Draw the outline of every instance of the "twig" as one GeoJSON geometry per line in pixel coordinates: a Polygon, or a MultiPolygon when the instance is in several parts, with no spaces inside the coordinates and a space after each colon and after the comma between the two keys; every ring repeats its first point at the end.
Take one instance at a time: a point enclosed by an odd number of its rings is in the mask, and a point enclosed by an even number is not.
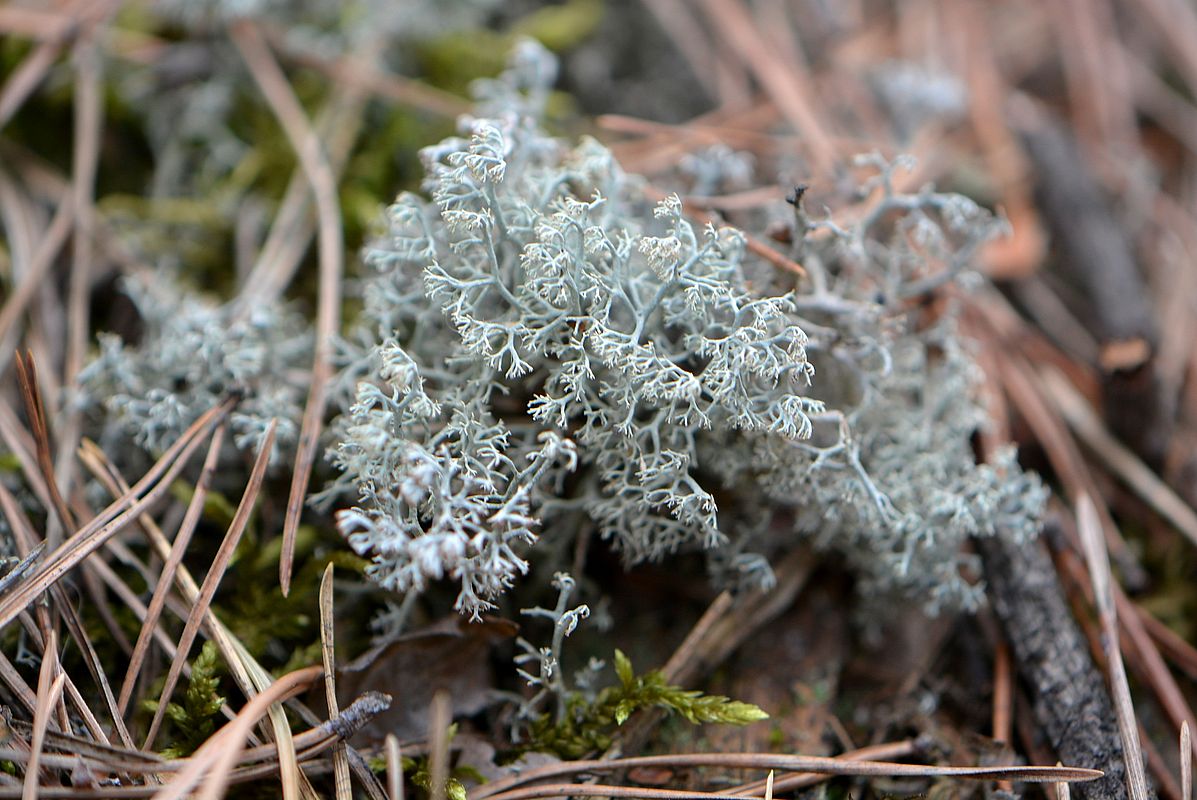
{"type": "MultiPolygon", "coordinates": [[[[36,450],[37,463],[49,492],[52,505],[49,510],[55,513],[62,528],[74,530],[76,524],[66,504],[56,478],[52,453],[52,447],[44,403],[38,386],[36,365],[31,354],[22,355],[17,353],[16,364],[21,394],[36,450]]],[[[47,540],[52,548],[58,544],[47,535],[47,540]]]]}

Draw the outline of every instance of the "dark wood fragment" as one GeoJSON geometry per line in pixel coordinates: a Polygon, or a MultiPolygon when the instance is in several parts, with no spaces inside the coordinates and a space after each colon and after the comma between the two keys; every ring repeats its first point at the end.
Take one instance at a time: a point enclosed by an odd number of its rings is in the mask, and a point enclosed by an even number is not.
{"type": "Polygon", "coordinates": [[[1174,418],[1154,363],[1159,337],[1147,285],[1136,263],[1132,244],[1072,134],[1045,111],[1018,105],[1013,115],[1026,151],[1035,170],[1035,200],[1051,234],[1054,271],[1079,298],[1084,307],[1073,309],[1080,319],[1086,320],[1099,346],[1096,366],[1102,375],[1104,415],[1111,429],[1155,469],[1163,463],[1174,418]]]}
{"type": "Polygon", "coordinates": [[[1019,544],[1000,536],[976,541],[984,562],[990,600],[1014,655],[1020,677],[1031,698],[1036,721],[1048,737],[1062,764],[1100,769],[1106,773],[1102,779],[1072,786],[1073,796],[1085,800],[1124,800],[1127,796],[1125,768],[1114,709],[1103,677],[1090,657],[1087,642],[1071,614],[1054,567],[1043,541],[1019,544]]]}

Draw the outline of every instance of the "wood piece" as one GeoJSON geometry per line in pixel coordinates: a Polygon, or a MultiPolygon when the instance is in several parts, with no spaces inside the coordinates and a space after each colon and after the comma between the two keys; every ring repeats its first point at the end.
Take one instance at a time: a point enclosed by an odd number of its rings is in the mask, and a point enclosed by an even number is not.
{"type": "Polygon", "coordinates": [[[1155,469],[1163,463],[1173,418],[1153,361],[1159,338],[1147,285],[1135,261],[1132,245],[1074,139],[1055,119],[1024,102],[1011,107],[1036,175],[1036,201],[1051,233],[1054,265],[1059,276],[1078,292],[1085,308],[1078,310],[1080,318],[1088,321],[1100,347],[1096,362],[1102,374],[1104,415],[1111,429],[1155,469]]]}
{"type": "Polygon", "coordinates": [[[976,541],[984,561],[990,599],[1012,649],[1020,676],[1030,691],[1035,716],[1063,763],[1100,769],[1106,773],[1102,779],[1071,787],[1079,800],[1126,800],[1126,769],[1112,705],[1105,682],[1092,661],[1085,639],[1070,613],[1052,562],[1042,543],[1020,544],[1001,536],[976,541]]]}

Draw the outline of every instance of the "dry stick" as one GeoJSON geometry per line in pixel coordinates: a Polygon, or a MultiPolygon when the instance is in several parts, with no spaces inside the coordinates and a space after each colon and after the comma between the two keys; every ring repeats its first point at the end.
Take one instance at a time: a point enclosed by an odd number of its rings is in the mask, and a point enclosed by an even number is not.
{"type": "MultiPolygon", "coordinates": [[[[209,608],[206,619],[210,636],[216,644],[236,684],[246,697],[251,697],[271,681],[269,674],[256,663],[242,647],[238,647],[232,635],[209,608]]],[[[80,453],[81,460],[114,497],[129,491],[127,484],[95,444],[85,440],[80,453]]],[[[177,569],[176,582],[187,608],[171,608],[180,620],[186,620],[199,595],[199,585],[181,563],[177,569]]],[[[152,550],[164,563],[170,560],[172,545],[154,521],[147,516],[136,521],[146,534],[152,550]]],[[[230,720],[235,716],[225,704],[221,709],[230,720]]],[[[177,646],[172,645],[167,655],[174,659],[177,646]]],[[[147,578],[147,583],[156,584],[154,578],[147,578]]],[[[143,566],[136,563],[135,568],[143,571],[143,566]]]]}
{"type": "Polygon", "coordinates": [[[22,796],[23,800],[37,800],[40,767],[39,762],[52,709],[58,702],[66,677],[59,669],[56,634],[52,631],[45,643],[39,677],[39,682],[29,759],[26,769],[22,796]]]}
{"type": "MultiPolygon", "coordinates": [[[[334,637],[335,633],[333,612],[334,608],[333,585],[334,566],[331,562],[327,565],[322,577],[319,595],[321,646],[326,699],[330,722],[335,722],[340,715],[336,694],[334,637]]],[[[334,749],[334,766],[335,788],[337,800],[351,800],[352,794],[349,765],[344,744],[338,744],[334,749]]]]}
{"type": "MultiPolygon", "coordinates": [[[[723,106],[693,118],[682,125],[665,127],[674,128],[671,132],[665,130],[633,142],[613,143],[611,149],[626,170],[648,175],[675,169],[680,155],[694,149],[698,146],[727,139],[740,142],[742,146],[759,147],[761,141],[768,138],[756,131],[771,128],[781,117],[775,105],[763,99],[746,109],[738,106],[723,106]]],[[[801,136],[791,133],[778,138],[778,142],[788,143],[791,148],[800,146],[801,136]]],[[[602,128],[605,117],[600,117],[596,121],[602,128]]]]}
{"type": "MultiPolygon", "coordinates": [[[[0,507],[9,526],[17,552],[25,559],[37,551],[39,561],[46,548],[45,540],[39,540],[31,522],[7,487],[0,483],[0,507]]],[[[48,606],[38,603],[34,611],[39,628],[43,636],[48,635],[51,625],[48,606]]],[[[6,577],[6,591],[30,574],[36,566],[36,562],[9,581],[6,577]]]]}
{"type": "MultiPolygon", "coordinates": [[[[232,722],[224,726],[205,742],[173,780],[155,796],[160,800],[179,800],[188,795],[207,770],[211,776],[200,797],[206,800],[220,796],[228,780],[231,769],[243,750],[246,738],[260,717],[274,704],[300,693],[321,678],[322,668],[317,665],[292,672],[279,679],[263,692],[251,699],[232,722]]],[[[269,452],[269,448],[264,448],[263,452],[269,452]]]]}
{"type": "MultiPolygon", "coordinates": [[[[1072,441],[1038,392],[1034,379],[1028,375],[1030,366],[1015,367],[1011,359],[1004,359],[1003,377],[1007,387],[1013,394],[1069,493],[1078,500],[1083,495],[1089,495],[1091,503],[1096,498],[1093,479],[1088,473],[1072,441]]],[[[1120,585],[1114,584],[1112,588],[1119,621],[1129,641],[1139,653],[1147,680],[1178,730],[1183,721],[1197,721],[1184,696],[1144,627],[1140,618],[1120,585]]],[[[1104,528],[1107,543],[1120,541],[1104,503],[1095,508],[1104,528]]]]}
{"type": "MultiPolygon", "coordinates": [[[[915,740],[909,739],[902,741],[869,746],[835,756],[836,760],[853,761],[872,761],[889,760],[911,756],[918,752],[918,746],[915,740]]],[[[773,792],[787,792],[810,787],[828,780],[830,776],[804,772],[784,772],[773,779],[773,792]]],[[[730,793],[742,796],[756,796],[765,788],[766,780],[760,780],[744,784],[729,790],[730,793]]]]}
{"type": "Polygon", "coordinates": [[[1137,4],[1143,12],[1143,16],[1150,21],[1164,41],[1170,55],[1178,67],[1183,71],[1190,90],[1197,86],[1197,53],[1192,45],[1197,39],[1197,15],[1189,4],[1175,0],[1135,0],[1137,4]]]}
{"type": "MultiPolygon", "coordinates": [[[[103,559],[95,559],[93,565],[100,580],[109,587],[142,624],[144,629],[147,625],[149,614],[148,609],[137,595],[103,559]]],[[[151,627],[152,635],[167,656],[173,658],[177,650],[177,645],[162,626],[156,624],[151,627]]]]}
{"type": "Polygon", "coordinates": [[[1185,723],[1197,724],[1197,719],[1162,657],[1142,623],[1141,618],[1120,585],[1114,583],[1113,588],[1115,606],[1120,626],[1141,660],[1145,680],[1150,686],[1177,730],[1185,723]]]}
{"type": "Polygon", "coordinates": [[[39,569],[10,593],[0,599],[0,629],[10,623],[19,613],[81,561],[97,550],[106,540],[130,524],[163,495],[211,427],[230,411],[235,401],[230,399],[211,409],[194,422],[130,491],[115,501],[44,559],[39,569]]]}
{"type": "Polygon", "coordinates": [[[226,427],[223,421],[214,432],[204,464],[183,519],[161,571],[148,608],[147,613],[133,651],[119,695],[117,706],[122,716],[126,713],[131,696],[149,646],[151,633],[158,629],[158,622],[170,590],[174,583],[175,573],[181,563],[192,535],[203,512],[205,499],[218,464],[226,427]]]}
{"type": "MultiPolygon", "coordinates": [[[[1022,358],[1002,357],[998,361],[1002,384],[1034,432],[1036,439],[1044,449],[1053,468],[1059,474],[1069,500],[1075,502],[1082,492],[1100,499],[1095,481],[1086,468],[1086,463],[1065,425],[1054,412],[1040,392],[1031,366],[1022,358]]],[[[1104,503],[1099,506],[1099,515],[1109,551],[1116,560],[1125,580],[1129,576],[1137,582],[1144,580],[1142,567],[1128,548],[1104,503]]]]}
{"type": "Polygon", "coordinates": [[[272,419],[262,443],[248,482],[232,521],[208,571],[179,640],[178,652],[170,665],[165,683],[142,749],[150,750],[162,722],[167,705],[171,698],[182,668],[182,663],[187,657],[216,590],[248,523],[259,494],[272,449],[276,430],[277,420],[272,419]]]}
{"type": "Polygon", "coordinates": [[[316,324],[316,350],[311,377],[311,385],[300,433],[294,473],[284,521],[283,544],[280,559],[280,584],[284,597],[289,593],[293,556],[299,521],[316,455],[332,368],[332,343],[339,329],[343,243],[335,177],[316,135],[254,22],[242,19],[231,27],[230,33],[242,56],[283,128],[312,186],[319,220],[319,293],[316,324]]]}
{"type": "MultiPolygon", "coordinates": [[[[1086,642],[1063,594],[1059,574],[1040,543],[1018,543],[999,537],[978,539],[976,545],[983,557],[989,596],[1014,654],[1020,672],[1033,694],[1033,714],[1061,757],[1073,763],[1100,765],[1108,772],[1104,779],[1085,788],[1084,797],[1111,800],[1125,797],[1121,744],[1113,719],[1114,711],[1103,681],[1092,660],[1086,642]]],[[[994,347],[998,372],[1014,406],[1019,409],[1047,452],[1064,484],[1077,483],[1076,468],[1069,460],[1060,460],[1060,429],[1027,381],[1017,382],[1007,363],[1010,358],[994,347]]]]}
{"type": "MultiPolygon", "coordinates": [[[[226,413],[230,405],[226,404],[210,411],[196,422],[137,485],[143,489],[150,486],[144,497],[136,501],[123,513],[117,513],[136,497],[135,491],[120,499],[61,546],[42,563],[39,569],[7,596],[0,599],[0,628],[8,624],[42,593],[49,590],[77,642],[83,651],[88,667],[99,686],[121,740],[131,748],[132,743],[103,670],[74,608],[70,605],[57,581],[160,497],[201,440],[200,434],[212,420],[226,413]],[[165,477],[156,486],[151,483],[164,469],[165,477]]],[[[106,737],[74,686],[68,679],[67,688],[69,695],[97,739],[107,741],[106,737]]]]}
{"type": "Polygon", "coordinates": [[[961,55],[963,71],[972,101],[968,103],[969,121],[990,173],[996,177],[1004,211],[1009,217],[1013,229],[1010,237],[991,241],[982,252],[986,269],[1002,277],[1028,275],[1040,265],[1046,248],[1045,236],[1035,211],[1028,179],[1030,172],[1026,157],[1020,150],[1003,112],[1003,102],[1008,90],[993,51],[991,32],[984,17],[985,5],[974,0],[954,0],[949,9],[960,42],[966,50],[961,55]]]}
{"type": "Polygon", "coordinates": [[[1074,433],[1092,451],[1124,482],[1143,500],[1194,544],[1197,544],[1197,513],[1131,451],[1112,436],[1072,385],[1056,370],[1048,368],[1040,370],[1040,382],[1074,433]]]}
{"type": "MultiPolygon", "coordinates": [[[[0,506],[9,525],[19,552],[34,553],[33,542],[35,538],[31,524],[9,490],[0,482],[0,506]]],[[[66,683],[66,695],[84,722],[89,731],[97,741],[107,742],[106,734],[68,675],[66,683]]],[[[45,642],[51,631],[49,612],[45,605],[38,603],[35,609],[37,624],[31,628],[35,644],[45,642]]],[[[35,548],[39,552],[44,551],[44,542],[39,542],[35,548]]],[[[60,714],[65,714],[65,710],[60,710],[60,714]]]]}
{"type": "Polygon", "coordinates": [[[1154,360],[1160,336],[1155,313],[1131,243],[1110,206],[1100,185],[1069,132],[1025,98],[1008,106],[1021,130],[1023,143],[1035,167],[1037,199],[1054,241],[1060,277],[1074,284],[1086,307],[1087,321],[1100,342],[1099,366],[1102,374],[1103,415],[1111,429],[1153,465],[1162,463],[1174,421],[1162,394],[1154,360]],[[1137,414],[1125,414],[1127,407],[1136,407],[1137,414]]]}
{"type": "Polygon", "coordinates": [[[1087,2],[1083,0],[1064,0],[1045,5],[1049,12],[1048,17],[1062,46],[1058,48],[1071,111],[1072,128],[1080,133],[1088,149],[1095,154],[1100,144],[1126,145],[1133,137],[1134,122],[1127,115],[1134,110],[1127,103],[1118,104],[1112,94],[1126,84],[1125,67],[1116,48],[1111,48],[1103,33],[1103,21],[1096,17],[1104,4],[1087,2]],[[1116,108],[1121,105],[1120,116],[1116,108]]]}
{"type": "Polygon", "coordinates": [[[560,762],[526,770],[517,776],[501,779],[476,787],[468,792],[469,800],[508,798],[519,786],[560,776],[648,767],[680,768],[703,767],[719,767],[728,769],[789,770],[840,776],[883,777],[951,777],[985,780],[1009,779],[1020,782],[1090,781],[1102,777],[1101,770],[1069,767],[1027,766],[993,767],[967,767],[916,765],[893,762],[867,761],[850,761],[827,757],[763,753],[686,753],[652,756],[643,756],[604,760],[583,760],[560,762]]]}
{"type": "MultiPolygon", "coordinates": [[[[51,446],[43,400],[38,390],[37,376],[32,356],[22,359],[18,354],[18,376],[28,416],[31,422],[39,466],[51,497],[52,505],[62,529],[73,530],[77,527],[73,516],[64,501],[50,456],[51,446]]],[[[90,670],[106,695],[110,693],[106,674],[73,606],[58,587],[52,587],[51,592],[56,605],[82,649],[90,670]]],[[[120,646],[128,650],[129,644],[119,627],[89,565],[85,563],[82,577],[99,614],[120,646]]]]}
{"type": "Polygon", "coordinates": [[[1127,783],[1131,800],[1148,800],[1148,790],[1133,704],[1118,642],[1118,624],[1108,558],[1105,551],[1100,519],[1092,500],[1083,493],[1077,503],[1077,525],[1093,585],[1095,599],[1103,632],[1102,642],[1110,675],[1111,690],[1122,740],[1127,771],[1127,783]]]}
{"type": "MultiPolygon", "coordinates": [[[[95,443],[85,439],[80,449],[80,460],[115,498],[129,491],[129,487],[106,458],[95,443]]],[[[226,647],[221,645],[223,629],[218,621],[209,613],[208,623],[235,680],[240,688],[248,687],[252,695],[252,684],[231,645],[226,647]]],[[[175,580],[181,588],[182,598],[171,597],[168,592],[166,600],[172,611],[181,620],[185,620],[199,591],[198,585],[185,572],[185,567],[179,566],[180,572],[185,574],[186,580],[181,577],[175,580]]],[[[169,560],[171,543],[149,515],[145,515],[134,522],[146,534],[152,551],[164,562],[169,560]]],[[[156,585],[160,578],[118,540],[111,540],[104,545],[116,556],[142,576],[148,585],[156,585]]],[[[172,643],[169,653],[172,657],[176,646],[172,643]]]]}

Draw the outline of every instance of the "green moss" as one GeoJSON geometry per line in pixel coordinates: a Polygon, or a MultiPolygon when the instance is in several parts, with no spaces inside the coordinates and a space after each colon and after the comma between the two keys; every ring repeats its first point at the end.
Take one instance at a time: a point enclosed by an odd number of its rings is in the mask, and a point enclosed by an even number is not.
{"type": "Polygon", "coordinates": [[[615,650],[614,661],[620,684],[602,690],[593,702],[588,702],[580,695],[572,695],[567,702],[566,714],[558,721],[548,713],[534,721],[530,727],[529,743],[523,750],[552,752],[566,759],[578,759],[607,748],[618,728],[636,711],[656,707],[675,713],[693,724],[712,723],[743,725],[768,718],[768,714],[755,705],[668,684],[659,670],[637,676],[629,659],[621,651],[615,650]]]}
{"type": "MultiPolygon", "coordinates": [[[[187,756],[194,752],[216,729],[216,719],[225,700],[218,692],[223,665],[214,642],[206,641],[199,656],[193,660],[190,680],[180,703],[169,702],[164,716],[172,723],[172,742],[160,751],[165,758],[178,758],[187,756]]],[[[150,700],[142,704],[145,709],[152,713],[157,710],[158,701],[150,700]]]]}
{"type": "Polygon", "coordinates": [[[571,0],[561,5],[541,8],[516,21],[508,30],[502,32],[483,29],[449,33],[420,44],[417,52],[422,71],[430,82],[441,88],[465,95],[472,80],[498,75],[505,65],[507,56],[516,40],[522,37],[535,38],[549,49],[559,53],[575,47],[593,34],[602,20],[603,6],[601,0],[571,0]]]}

